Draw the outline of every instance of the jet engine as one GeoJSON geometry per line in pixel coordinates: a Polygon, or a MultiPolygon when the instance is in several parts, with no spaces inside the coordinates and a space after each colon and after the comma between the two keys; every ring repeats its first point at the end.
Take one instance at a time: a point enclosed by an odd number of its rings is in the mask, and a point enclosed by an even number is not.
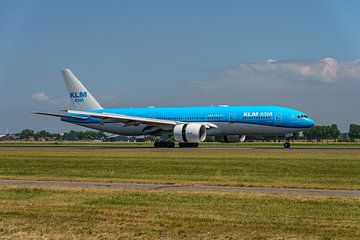
{"type": "Polygon", "coordinates": [[[219,142],[230,143],[242,142],[245,141],[246,136],[244,135],[241,136],[237,135],[229,135],[225,136],[218,136],[214,139],[219,142]]]}
{"type": "Polygon", "coordinates": [[[175,141],[182,143],[199,143],[204,141],[206,137],[206,128],[203,124],[195,123],[190,123],[186,124],[179,124],[174,127],[173,133],[175,141]]]}

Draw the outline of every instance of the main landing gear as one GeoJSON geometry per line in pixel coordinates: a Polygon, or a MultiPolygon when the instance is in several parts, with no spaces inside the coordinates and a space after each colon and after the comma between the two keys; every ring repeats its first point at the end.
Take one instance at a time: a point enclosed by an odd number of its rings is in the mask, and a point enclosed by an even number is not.
{"type": "Polygon", "coordinates": [[[164,131],[158,140],[154,142],[154,147],[157,148],[174,148],[175,146],[175,142],[172,141],[171,135],[165,132],[164,131]]]}
{"type": "MultiPolygon", "coordinates": [[[[175,143],[173,142],[158,141],[154,143],[154,147],[157,148],[173,148],[175,147],[175,143]]],[[[179,147],[182,148],[197,148],[199,144],[197,143],[179,143],[179,147]]]]}
{"type": "Polygon", "coordinates": [[[199,144],[197,143],[179,143],[179,147],[182,148],[197,148],[199,144]]]}
{"type": "Polygon", "coordinates": [[[173,142],[167,142],[157,141],[159,142],[154,142],[154,147],[157,148],[173,148],[175,147],[175,143],[173,142]]]}

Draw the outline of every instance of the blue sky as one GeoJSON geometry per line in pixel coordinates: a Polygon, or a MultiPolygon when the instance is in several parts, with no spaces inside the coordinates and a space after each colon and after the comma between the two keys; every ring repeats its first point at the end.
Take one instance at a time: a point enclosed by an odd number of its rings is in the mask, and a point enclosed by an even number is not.
{"type": "Polygon", "coordinates": [[[359,1],[164,1],[0,1],[0,73],[1,103],[0,134],[6,128],[13,132],[25,128],[56,130],[68,130],[76,127],[51,119],[30,115],[33,110],[55,111],[69,106],[65,89],[59,70],[63,68],[71,68],[103,105],[109,107],[230,104],[235,105],[281,105],[296,108],[308,113],[320,124],[336,123],[345,131],[350,123],[360,123],[359,105],[360,63],[359,1]]]}

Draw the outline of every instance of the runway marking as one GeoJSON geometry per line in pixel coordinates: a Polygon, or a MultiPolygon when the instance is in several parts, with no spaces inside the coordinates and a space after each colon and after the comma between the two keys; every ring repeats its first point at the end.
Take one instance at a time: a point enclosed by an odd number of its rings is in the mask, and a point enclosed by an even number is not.
{"type": "Polygon", "coordinates": [[[242,192],[252,193],[275,194],[281,194],[302,195],[315,196],[360,197],[360,190],[339,190],[317,189],[307,189],[285,188],[252,187],[241,187],[219,186],[188,185],[155,184],[146,184],[124,183],[93,182],[81,182],[59,181],[46,181],[12,180],[0,180],[0,185],[13,185],[36,186],[48,186],[71,187],[108,187],[116,189],[131,189],[174,190],[182,190],[205,191],[219,191],[242,192]]]}

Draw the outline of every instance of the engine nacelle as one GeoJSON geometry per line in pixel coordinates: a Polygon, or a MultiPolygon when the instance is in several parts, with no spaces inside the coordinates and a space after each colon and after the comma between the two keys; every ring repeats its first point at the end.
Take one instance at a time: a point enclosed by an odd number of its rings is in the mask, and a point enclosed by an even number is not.
{"type": "Polygon", "coordinates": [[[229,143],[234,143],[241,142],[245,141],[246,136],[244,135],[240,136],[238,135],[229,135],[225,136],[217,136],[216,139],[215,137],[216,141],[220,142],[229,143]]]}
{"type": "Polygon", "coordinates": [[[206,137],[206,128],[204,125],[197,123],[190,123],[186,124],[179,124],[174,127],[173,133],[175,141],[183,143],[199,143],[204,141],[206,137]]]}

